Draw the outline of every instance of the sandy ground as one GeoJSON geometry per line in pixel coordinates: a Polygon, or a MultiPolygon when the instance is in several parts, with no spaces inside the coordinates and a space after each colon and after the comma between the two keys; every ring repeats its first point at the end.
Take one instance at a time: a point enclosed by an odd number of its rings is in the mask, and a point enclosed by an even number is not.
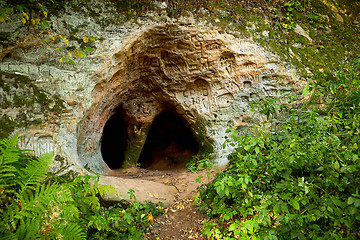
{"type": "MultiPolygon", "coordinates": [[[[202,171],[194,173],[185,168],[177,168],[179,169],[163,170],[131,169],[120,174],[121,178],[131,180],[137,185],[137,181],[141,185],[141,181],[152,182],[155,184],[159,183],[173,188],[177,191],[171,191],[173,199],[172,205],[170,203],[164,211],[167,213],[154,219],[153,232],[147,236],[148,239],[165,240],[201,239],[201,233],[202,225],[201,223],[205,216],[199,212],[197,207],[194,204],[194,197],[198,192],[197,188],[202,184],[212,180],[207,176],[208,171],[202,171]],[[202,176],[200,183],[195,180],[202,176]]],[[[210,171],[215,173],[215,170],[210,171]]]]}

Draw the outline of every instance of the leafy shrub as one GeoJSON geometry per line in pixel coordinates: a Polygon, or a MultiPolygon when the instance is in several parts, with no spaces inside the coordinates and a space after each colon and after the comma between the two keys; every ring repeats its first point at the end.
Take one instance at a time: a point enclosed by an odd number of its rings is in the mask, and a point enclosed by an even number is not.
{"type": "Polygon", "coordinates": [[[191,172],[195,173],[204,169],[207,170],[208,170],[214,167],[213,161],[212,163],[208,158],[202,158],[201,155],[198,154],[193,156],[192,160],[191,160],[186,163],[186,166],[191,172]]]}
{"type": "Polygon", "coordinates": [[[319,72],[314,77],[315,81],[312,86],[315,91],[313,98],[313,102],[321,102],[326,104],[326,112],[331,118],[331,131],[335,132],[343,139],[354,143],[359,141],[360,129],[360,59],[356,59],[347,65],[340,66],[337,70],[335,74],[319,72]]]}
{"type": "Polygon", "coordinates": [[[89,221],[88,226],[91,228],[88,233],[88,239],[132,239],[136,240],[141,239],[145,239],[144,233],[151,232],[151,226],[154,220],[154,216],[161,214],[164,212],[162,207],[150,202],[143,204],[138,203],[136,200],[130,208],[127,204],[118,204],[107,209],[103,209],[87,217],[89,221]]]}
{"type": "Polygon", "coordinates": [[[288,121],[282,127],[282,131],[275,133],[257,130],[251,135],[238,136],[234,129],[230,130],[232,143],[238,146],[237,151],[231,155],[228,167],[209,184],[201,186],[200,191],[201,204],[200,209],[207,213],[208,219],[204,221],[204,235],[211,239],[360,239],[360,202],[359,185],[360,179],[359,142],[359,111],[360,95],[359,62],[358,60],[332,75],[317,74],[312,88],[316,90],[312,100],[326,100],[326,108],[305,111],[301,114],[291,114],[288,121]]]}

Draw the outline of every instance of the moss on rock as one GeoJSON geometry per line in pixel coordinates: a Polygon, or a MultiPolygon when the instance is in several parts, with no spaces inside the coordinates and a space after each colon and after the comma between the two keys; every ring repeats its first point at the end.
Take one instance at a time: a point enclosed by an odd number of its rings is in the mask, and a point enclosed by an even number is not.
{"type": "Polygon", "coordinates": [[[36,125],[49,120],[52,117],[60,115],[60,114],[64,108],[64,101],[56,96],[51,95],[44,90],[35,85],[33,81],[26,76],[12,73],[7,73],[0,71],[0,109],[4,110],[0,114],[0,123],[1,127],[0,132],[0,138],[6,137],[16,128],[25,128],[32,125],[36,125]]]}

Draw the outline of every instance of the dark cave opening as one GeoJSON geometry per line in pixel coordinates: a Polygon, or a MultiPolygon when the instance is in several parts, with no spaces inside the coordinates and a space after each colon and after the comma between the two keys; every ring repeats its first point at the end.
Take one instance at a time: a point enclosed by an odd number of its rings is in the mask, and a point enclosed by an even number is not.
{"type": "Polygon", "coordinates": [[[103,132],[101,143],[101,152],[103,159],[107,165],[111,169],[120,169],[124,162],[124,155],[126,148],[126,122],[122,110],[118,108],[113,115],[109,118],[104,127],[103,132]]]}
{"type": "Polygon", "coordinates": [[[171,169],[185,167],[186,162],[191,159],[193,155],[197,154],[199,150],[199,146],[192,133],[186,124],[179,115],[171,111],[164,111],[155,118],[151,126],[143,148],[139,157],[138,162],[142,168],[151,169],[171,169]]]}

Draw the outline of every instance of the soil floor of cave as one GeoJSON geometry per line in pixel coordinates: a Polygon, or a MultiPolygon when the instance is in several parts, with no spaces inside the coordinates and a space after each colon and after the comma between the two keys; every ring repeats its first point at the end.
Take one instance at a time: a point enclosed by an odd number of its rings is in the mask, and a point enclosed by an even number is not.
{"type": "Polygon", "coordinates": [[[198,192],[198,187],[202,184],[209,182],[212,179],[208,177],[208,172],[215,174],[216,170],[207,171],[203,170],[196,173],[193,173],[189,170],[185,168],[169,170],[154,170],[138,169],[121,174],[122,178],[141,179],[161,183],[175,187],[177,191],[174,195],[175,201],[173,205],[165,209],[165,214],[160,216],[154,217],[153,226],[153,232],[147,235],[147,239],[154,240],[172,240],[195,239],[205,239],[201,237],[202,223],[205,217],[194,204],[195,199],[193,198],[198,192]],[[201,176],[201,183],[195,181],[201,176]]]}

